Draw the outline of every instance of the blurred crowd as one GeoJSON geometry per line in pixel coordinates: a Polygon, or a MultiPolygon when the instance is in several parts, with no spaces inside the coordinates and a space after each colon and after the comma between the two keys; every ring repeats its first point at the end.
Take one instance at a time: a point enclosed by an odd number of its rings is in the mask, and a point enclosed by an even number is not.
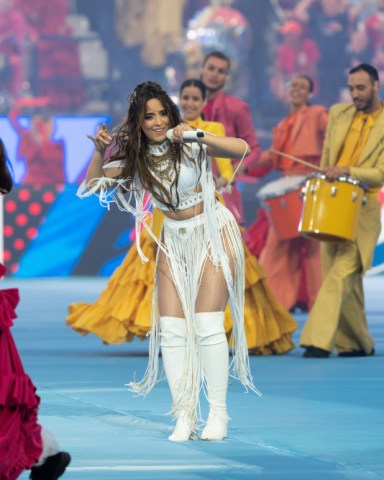
{"type": "Polygon", "coordinates": [[[113,0],[106,2],[102,0],[34,0],[0,0],[0,114],[8,114],[22,105],[24,114],[40,113],[44,109],[45,114],[109,114],[115,120],[120,119],[127,97],[135,84],[149,79],[159,82],[171,93],[176,92],[185,78],[198,75],[201,59],[211,50],[224,50],[232,59],[232,76],[225,89],[249,102],[256,128],[268,130],[286,110],[286,84],[296,73],[305,73],[313,79],[315,101],[326,106],[346,98],[345,81],[348,69],[362,62],[372,63],[379,71],[384,70],[384,0],[267,0],[263,2],[250,2],[245,0],[113,0]]]}
{"type": "Polygon", "coordinates": [[[68,0],[56,0],[49,2],[38,0],[31,2],[27,0],[0,0],[0,90],[1,94],[0,107],[4,112],[17,99],[24,96],[42,96],[49,97],[49,105],[55,110],[68,111],[81,106],[85,100],[81,69],[78,53],[78,44],[72,34],[72,30],[66,19],[70,12],[68,0]]]}
{"type": "Polygon", "coordinates": [[[384,0],[279,0],[278,5],[279,22],[274,30],[271,52],[274,62],[271,66],[270,87],[274,99],[285,99],[285,83],[296,73],[306,73],[315,80],[315,92],[320,103],[329,106],[333,103],[346,98],[344,89],[346,76],[349,69],[361,63],[371,63],[380,71],[384,70],[384,0]]]}

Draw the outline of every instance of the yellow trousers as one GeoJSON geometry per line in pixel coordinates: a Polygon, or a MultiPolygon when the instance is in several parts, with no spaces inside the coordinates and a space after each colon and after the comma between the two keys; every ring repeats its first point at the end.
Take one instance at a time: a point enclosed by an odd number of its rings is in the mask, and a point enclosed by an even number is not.
{"type": "Polygon", "coordinates": [[[348,352],[354,350],[363,350],[369,355],[374,347],[374,341],[368,330],[364,304],[363,281],[363,267],[358,245],[354,242],[346,242],[344,243],[322,243],[321,248],[321,253],[323,268],[323,283],[310,314],[301,334],[300,343],[302,347],[312,346],[331,351],[336,348],[338,352],[348,352]]]}

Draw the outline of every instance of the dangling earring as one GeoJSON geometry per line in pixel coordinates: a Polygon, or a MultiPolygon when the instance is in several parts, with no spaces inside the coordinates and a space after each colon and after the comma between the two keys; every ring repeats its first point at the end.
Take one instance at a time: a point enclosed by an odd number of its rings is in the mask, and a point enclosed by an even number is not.
{"type": "Polygon", "coordinates": [[[138,135],[138,149],[140,152],[141,148],[141,130],[139,130],[138,135]]]}

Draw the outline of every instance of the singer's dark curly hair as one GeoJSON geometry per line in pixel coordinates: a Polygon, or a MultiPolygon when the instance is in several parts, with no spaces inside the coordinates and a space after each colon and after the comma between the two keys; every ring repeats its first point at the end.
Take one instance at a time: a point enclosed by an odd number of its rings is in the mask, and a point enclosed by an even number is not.
{"type": "Polygon", "coordinates": [[[11,167],[9,161],[7,157],[5,148],[3,143],[0,138],[0,193],[5,194],[9,193],[13,187],[13,179],[10,171],[11,167]]]}
{"type": "Polygon", "coordinates": [[[176,174],[175,178],[169,190],[153,174],[149,168],[146,158],[146,153],[148,146],[148,140],[142,130],[142,126],[145,118],[147,102],[152,99],[158,99],[162,104],[170,119],[170,129],[182,122],[178,107],[160,85],[151,81],[147,81],[136,86],[130,97],[127,114],[123,122],[120,126],[116,139],[117,148],[115,153],[111,156],[110,161],[119,160],[123,161],[123,168],[120,178],[128,178],[128,187],[133,188],[132,183],[133,179],[138,179],[145,190],[152,194],[155,199],[164,204],[173,212],[176,208],[172,204],[172,189],[176,191],[177,204],[179,200],[177,193],[178,173],[181,156],[181,144],[170,144],[171,154],[171,159],[173,163],[176,174]]]}

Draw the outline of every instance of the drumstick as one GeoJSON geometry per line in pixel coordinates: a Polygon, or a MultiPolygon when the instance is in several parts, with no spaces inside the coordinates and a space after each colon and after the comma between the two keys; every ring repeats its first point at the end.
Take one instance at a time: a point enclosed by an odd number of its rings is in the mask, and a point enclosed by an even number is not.
{"type": "Polygon", "coordinates": [[[306,166],[312,169],[316,170],[320,172],[323,172],[323,170],[319,167],[308,162],[290,155],[273,149],[270,149],[271,152],[287,158],[291,160],[306,166]]]}

